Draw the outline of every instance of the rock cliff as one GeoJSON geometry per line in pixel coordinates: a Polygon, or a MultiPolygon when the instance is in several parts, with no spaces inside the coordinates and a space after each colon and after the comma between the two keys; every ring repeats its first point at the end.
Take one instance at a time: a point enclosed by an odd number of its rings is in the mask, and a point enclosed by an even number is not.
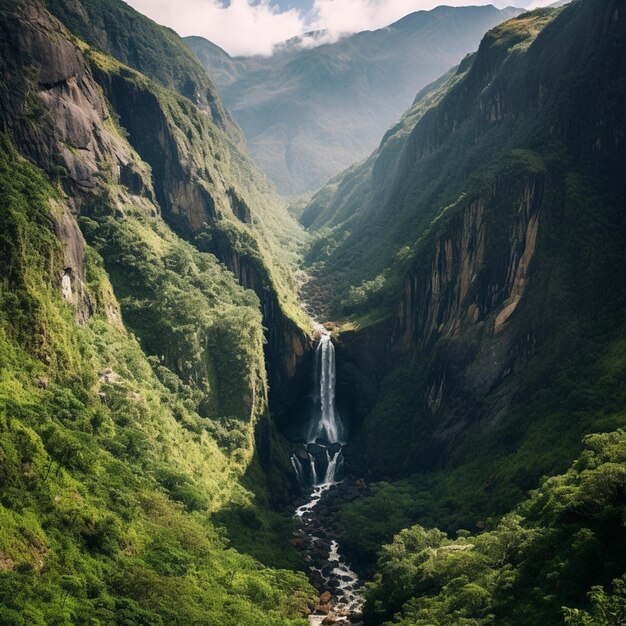
{"type": "MultiPolygon", "coordinates": [[[[623,240],[623,215],[618,206],[622,183],[615,167],[623,161],[624,117],[615,111],[624,89],[610,77],[623,62],[624,20],[617,3],[599,6],[588,0],[557,10],[537,10],[509,21],[487,33],[477,53],[419,94],[415,103],[367,161],[344,172],[316,195],[302,215],[303,224],[320,233],[307,258],[318,282],[331,299],[334,318],[347,320],[338,343],[345,346],[346,374],[352,396],[369,400],[356,411],[362,428],[359,445],[374,476],[401,476],[414,471],[470,462],[473,448],[496,446],[502,459],[525,446],[524,434],[560,425],[565,449],[593,420],[592,405],[585,401],[578,407],[585,417],[569,423],[557,401],[540,403],[527,386],[534,370],[548,388],[562,385],[559,369],[564,368],[573,387],[585,385],[584,355],[603,349],[581,330],[601,318],[606,323],[604,340],[618,332],[624,295],[616,278],[625,270],[617,250],[623,240]],[[605,253],[588,264],[579,261],[600,245],[605,253]],[[375,359],[350,356],[375,353],[375,359]],[[503,440],[511,450],[503,453],[503,440]]],[[[530,474],[548,470],[548,465],[526,469],[530,474]]]]}

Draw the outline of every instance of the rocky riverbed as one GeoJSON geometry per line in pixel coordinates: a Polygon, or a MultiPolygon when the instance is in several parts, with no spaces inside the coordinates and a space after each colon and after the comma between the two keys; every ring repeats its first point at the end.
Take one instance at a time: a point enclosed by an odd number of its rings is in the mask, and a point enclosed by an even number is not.
{"type": "Polygon", "coordinates": [[[295,515],[301,522],[292,540],[309,569],[309,576],[312,584],[320,593],[318,606],[308,618],[311,625],[354,624],[362,624],[361,614],[363,599],[361,584],[356,574],[345,560],[336,539],[339,529],[336,515],[342,503],[353,500],[363,495],[368,488],[363,480],[346,480],[340,483],[328,483],[314,487],[309,497],[296,502],[295,515]]]}

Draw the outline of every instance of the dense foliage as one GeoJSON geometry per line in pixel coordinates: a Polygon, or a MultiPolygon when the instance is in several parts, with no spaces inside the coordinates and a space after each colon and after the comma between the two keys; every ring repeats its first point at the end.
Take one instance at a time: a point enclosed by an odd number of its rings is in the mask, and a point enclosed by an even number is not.
{"type": "Polygon", "coordinates": [[[125,623],[274,624],[299,623],[297,615],[306,610],[310,590],[302,574],[266,569],[253,559],[229,548],[223,532],[210,515],[225,506],[247,511],[259,533],[259,542],[275,540],[263,530],[266,524],[276,525],[238,482],[252,462],[252,429],[260,407],[241,407],[245,387],[254,388],[264,371],[256,297],[240,288],[215,259],[182,243],[161,223],[134,218],[86,224],[86,229],[107,233],[112,267],[126,267],[127,293],[139,282],[146,291],[162,287],[151,306],[124,295],[123,311],[143,306],[156,331],[172,340],[172,351],[163,357],[195,364],[198,380],[185,379],[186,368],[165,368],[158,358],[148,359],[140,344],[122,325],[120,311],[99,254],[92,248],[86,252],[86,289],[94,310],[86,326],[76,326],[73,308],[61,298],[62,250],[54,231],[55,216],[67,209],[44,175],[17,155],[7,140],[3,140],[0,161],[3,273],[1,286],[0,385],[0,468],[3,487],[0,496],[0,621],[4,624],[125,623]],[[241,361],[232,358],[227,365],[228,380],[201,379],[200,373],[224,366],[216,349],[214,365],[204,355],[204,369],[196,362],[212,331],[237,342],[228,348],[241,351],[241,361]],[[194,324],[186,315],[196,306],[199,318],[194,324]]]}
{"type": "Polygon", "coordinates": [[[549,478],[518,507],[480,535],[460,530],[454,540],[439,530],[414,526],[399,533],[392,543],[382,548],[377,577],[368,588],[366,613],[373,624],[388,621],[395,615],[394,624],[412,625],[468,625],[496,624],[503,625],[552,624],[565,623],[610,626],[622,623],[626,613],[623,573],[626,539],[623,523],[626,510],[626,432],[619,430],[609,434],[587,436],[583,454],[564,475],[549,478]],[[588,606],[580,606],[587,592],[589,596],[588,606]]]}

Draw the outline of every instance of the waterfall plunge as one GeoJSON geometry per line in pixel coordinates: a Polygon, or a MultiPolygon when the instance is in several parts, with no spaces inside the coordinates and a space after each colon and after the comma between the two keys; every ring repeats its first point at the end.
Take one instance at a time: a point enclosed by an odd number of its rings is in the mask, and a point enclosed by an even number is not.
{"type": "Polygon", "coordinates": [[[320,439],[330,444],[342,441],[344,427],[336,411],[335,398],[336,373],[335,368],[335,350],[329,333],[325,331],[320,337],[315,356],[315,372],[318,390],[317,403],[319,407],[319,413],[315,416],[308,435],[308,442],[312,443],[320,439]]]}
{"type": "Polygon", "coordinates": [[[301,451],[308,455],[310,463],[307,473],[295,452],[291,459],[298,481],[301,485],[319,487],[335,483],[341,474],[343,467],[343,454],[342,449],[345,432],[343,424],[336,410],[335,399],[336,372],[335,361],[335,351],[330,334],[323,326],[315,325],[320,337],[315,353],[314,381],[315,385],[315,411],[307,436],[307,443],[301,451]]]}

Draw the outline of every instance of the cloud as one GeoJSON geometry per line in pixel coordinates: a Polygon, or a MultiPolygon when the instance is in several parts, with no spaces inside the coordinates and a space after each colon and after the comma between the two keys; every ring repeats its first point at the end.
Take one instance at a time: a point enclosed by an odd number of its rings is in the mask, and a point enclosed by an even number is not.
{"type": "Polygon", "coordinates": [[[170,27],[182,36],[197,35],[205,37],[223,48],[233,55],[270,55],[274,45],[304,32],[305,28],[304,17],[295,9],[280,12],[269,0],[261,0],[252,4],[245,0],[233,0],[227,5],[217,0],[129,0],[131,6],[159,23],[170,27]]]}
{"type": "Polygon", "coordinates": [[[256,55],[270,55],[275,45],[311,30],[325,30],[328,34],[324,38],[306,41],[306,45],[333,40],[344,34],[384,27],[414,11],[431,9],[441,4],[456,6],[495,4],[501,7],[518,4],[522,5],[545,6],[554,0],[494,0],[314,0],[312,7],[308,12],[292,9],[281,11],[272,0],[175,0],[127,0],[131,6],[160,23],[171,27],[181,35],[200,35],[212,41],[235,56],[256,55]]]}

